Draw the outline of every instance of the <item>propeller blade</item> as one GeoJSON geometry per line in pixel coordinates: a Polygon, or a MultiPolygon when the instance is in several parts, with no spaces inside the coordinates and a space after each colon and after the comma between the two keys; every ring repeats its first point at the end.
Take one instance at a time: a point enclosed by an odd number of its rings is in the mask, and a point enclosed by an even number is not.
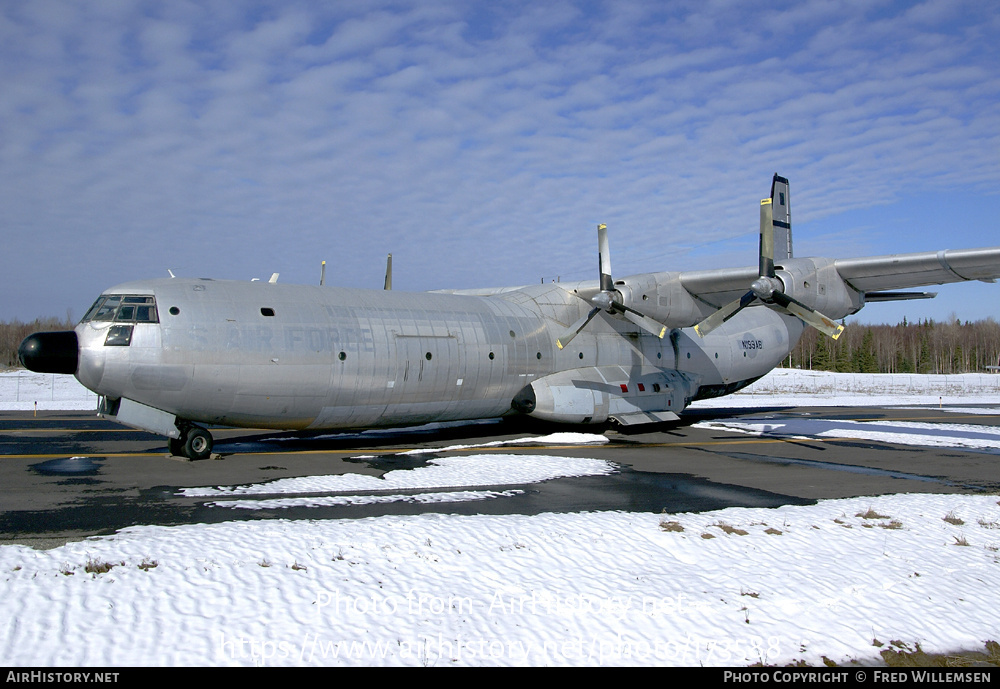
{"type": "Polygon", "coordinates": [[[591,297],[590,301],[593,306],[589,313],[576,321],[556,340],[557,348],[562,349],[578,334],[582,331],[600,310],[620,314],[636,325],[662,339],[668,329],[667,326],[635,310],[616,301],[616,297],[620,299],[615,290],[611,269],[609,241],[606,225],[601,223],[598,227],[600,291],[591,297]]]}
{"type": "Polygon", "coordinates": [[[608,239],[607,228],[605,224],[598,225],[600,290],[603,292],[609,292],[614,290],[614,285],[611,270],[610,252],[608,239]]]}
{"type": "MultiPolygon", "coordinates": [[[[759,278],[775,278],[774,261],[774,241],[772,200],[768,198],[760,200],[759,253],[759,278]]],[[[752,290],[738,299],[727,304],[694,327],[700,337],[704,337],[727,321],[752,302],[757,295],[752,290]]]]}
{"type": "Polygon", "coordinates": [[[782,292],[776,292],[773,296],[773,300],[791,314],[799,318],[814,328],[835,340],[839,337],[845,328],[831,320],[819,312],[812,309],[782,292]]]}
{"type": "Polygon", "coordinates": [[[719,327],[734,316],[741,310],[751,303],[757,296],[751,291],[746,293],[736,300],[725,305],[710,315],[695,327],[696,333],[701,337],[705,337],[706,335],[719,327]]]}
{"type": "MultiPolygon", "coordinates": [[[[724,306],[694,327],[699,336],[704,337],[734,316],[756,298],[767,304],[775,304],[804,322],[834,339],[838,339],[844,328],[827,317],[784,293],[782,283],[776,276],[774,264],[775,247],[774,242],[773,198],[761,199],[760,207],[759,276],[752,284],[750,290],[739,299],[724,306]]],[[[779,202],[783,209],[787,223],[787,211],[785,198],[783,194],[779,202]]]]}
{"type": "Polygon", "coordinates": [[[637,311],[621,304],[613,303],[612,308],[620,313],[633,323],[661,339],[664,337],[668,327],[657,321],[644,315],[637,311]]]}
{"type": "Polygon", "coordinates": [[[769,198],[760,200],[760,230],[759,253],[759,277],[775,277],[774,262],[774,235],[772,205],[772,200],[769,198]]]}
{"type": "Polygon", "coordinates": [[[590,310],[588,314],[578,320],[567,329],[556,341],[557,347],[562,350],[585,327],[596,314],[602,310],[599,306],[590,310]]]}

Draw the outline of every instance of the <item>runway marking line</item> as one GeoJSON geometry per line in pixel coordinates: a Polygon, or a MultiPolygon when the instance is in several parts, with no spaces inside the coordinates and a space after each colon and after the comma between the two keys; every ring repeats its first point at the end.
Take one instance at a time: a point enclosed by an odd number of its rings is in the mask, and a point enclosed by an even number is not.
{"type": "MultiPolygon", "coordinates": [[[[724,440],[692,441],[681,441],[658,443],[642,443],[635,446],[644,448],[667,447],[697,447],[711,445],[827,442],[836,441],[858,441],[859,438],[843,437],[805,438],[797,437],[780,438],[736,438],[724,440]]],[[[427,452],[494,452],[508,450],[521,451],[543,449],[557,450],[580,449],[587,445],[510,445],[471,447],[458,449],[436,448],[400,448],[387,451],[394,455],[421,449],[427,452]]],[[[378,448],[331,449],[320,450],[292,450],[249,452],[235,452],[222,457],[245,455],[257,456],[282,455],[352,454],[377,451],[378,448]]],[[[146,433],[137,429],[112,427],[105,429],[39,428],[5,429],[4,433],[121,433],[125,432],[146,433]]],[[[139,452],[135,453],[107,453],[93,452],[82,456],[126,458],[155,457],[173,457],[164,453],[139,452]]],[[[41,454],[0,454],[2,459],[51,459],[77,455],[45,453],[41,454]]],[[[873,418],[850,418],[836,419],[863,423],[867,421],[927,421],[927,417],[873,418]]],[[[229,433],[268,432],[276,429],[220,428],[211,430],[217,434],[229,433]]],[[[947,416],[948,421],[940,421],[945,425],[954,419],[978,419],[989,418],[994,415],[975,415],[947,416]]],[[[618,445],[617,449],[626,449],[630,445],[618,445]]],[[[862,439],[866,442],[885,442],[862,439]]]]}
{"type": "MultiPolygon", "coordinates": [[[[139,429],[116,427],[94,429],[62,428],[18,428],[0,429],[1,433],[144,433],[158,437],[154,434],[139,429]]],[[[877,421],[899,422],[916,421],[935,422],[934,418],[930,420],[925,416],[917,417],[908,417],[882,418],[874,419],[869,417],[861,418],[848,417],[836,419],[832,421],[850,421],[862,423],[877,421]]],[[[228,433],[268,432],[279,433],[293,433],[295,430],[289,430],[258,428],[240,428],[227,427],[210,429],[216,435],[228,433]]],[[[937,422],[948,425],[952,420],[969,419],[986,419],[1000,416],[1000,414],[975,414],[971,415],[950,415],[940,418],[937,422]]],[[[748,414],[747,419],[761,419],[748,414]]],[[[821,416],[811,417],[801,417],[823,419],[821,416]]]]}
{"type": "MultiPolygon", "coordinates": [[[[295,450],[248,452],[236,452],[219,456],[219,460],[240,456],[262,456],[303,455],[378,453],[396,455],[419,450],[423,453],[472,453],[537,450],[581,450],[588,445],[534,445],[449,448],[402,448],[387,450],[376,448],[333,449],[321,450],[295,450]]],[[[648,443],[632,445],[617,445],[614,449],[631,449],[665,447],[699,447],[711,445],[768,444],[780,443],[805,444],[816,442],[855,441],[860,439],[848,437],[828,437],[824,438],[755,438],[701,441],[681,441],[666,443],[648,443]]],[[[155,453],[102,453],[96,452],[72,456],[99,458],[128,458],[159,457],[169,459],[176,457],[161,452],[155,453]]],[[[60,454],[20,454],[0,455],[0,459],[47,459],[68,457],[67,453],[60,454]]],[[[603,448],[608,446],[601,444],[594,446],[603,448]]],[[[881,442],[877,441],[864,440],[864,442],[881,442]]]]}

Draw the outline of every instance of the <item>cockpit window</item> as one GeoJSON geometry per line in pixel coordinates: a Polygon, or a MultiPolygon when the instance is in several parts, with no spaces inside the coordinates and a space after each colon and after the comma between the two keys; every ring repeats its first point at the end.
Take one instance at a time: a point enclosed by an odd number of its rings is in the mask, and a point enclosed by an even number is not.
{"type": "Polygon", "coordinates": [[[114,296],[103,296],[97,300],[83,320],[109,321],[113,320],[120,302],[120,296],[112,295],[114,296]]]}
{"type": "Polygon", "coordinates": [[[88,311],[81,322],[94,321],[112,321],[122,323],[158,323],[158,318],[154,296],[126,295],[102,295],[88,311]]]}

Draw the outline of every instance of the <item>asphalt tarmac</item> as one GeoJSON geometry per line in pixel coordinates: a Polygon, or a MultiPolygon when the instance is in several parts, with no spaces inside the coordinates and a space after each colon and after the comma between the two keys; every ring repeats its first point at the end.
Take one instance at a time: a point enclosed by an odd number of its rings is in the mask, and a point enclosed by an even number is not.
{"type": "Polygon", "coordinates": [[[623,434],[607,429],[608,445],[511,445],[444,450],[458,444],[473,445],[563,431],[567,428],[510,422],[467,425],[429,431],[399,431],[336,436],[241,429],[212,429],[218,458],[194,462],[168,456],[164,438],[102,420],[87,412],[0,412],[0,542],[49,547],[139,524],[172,525],[250,519],[330,519],[430,512],[485,514],[618,510],[664,512],[706,511],[732,506],[774,507],[787,504],[808,504],[820,499],[908,492],[973,493],[1000,491],[1000,457],[995,452],[907,445],[842,438],[769,438],[693,426],[704,420],[769,421],[787,419],[914,421],[947,424],[1000,425],[1000,415],[967,415],[930,408],[909,409],[784,407],[771,409],[718,409],[686,412],[680,423],[637,434],[623,434]],[[481,454],[487,452],[554,455],[607,459],[620,469],[610,476],[558,479],[522,486],[506,484],[495,489],[520,488],[521,494],[503,499],[455,503],[398,502],[381,505],[245,510],[212,507],[210,499],[179,496],[180,488],[258,483],[289,477],[351,473],[379,476],[387,471],[414,468],[445,454],[481,454]],[[398,453],[417,448],[439,451],[409,456],[398,453]]]}

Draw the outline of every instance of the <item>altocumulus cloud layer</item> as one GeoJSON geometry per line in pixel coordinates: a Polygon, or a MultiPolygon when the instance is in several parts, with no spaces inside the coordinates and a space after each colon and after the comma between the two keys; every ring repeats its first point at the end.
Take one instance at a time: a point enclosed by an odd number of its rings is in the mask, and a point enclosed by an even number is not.
{"type": "Polygon", "coordinates": [[[5,240],[0,319],[81,313],[101,289],[118,282],[168,274],[250,279],[281,271],[282,281],[315,283],[321,258],[330,261],[327,283],[380,288],[385,254],[393,252],[396,288],[421,289],[533,283],[542,278],[586,279],[596,272],[594,225],[609,223],[616,274],[755,262],[756,208],[775,170],[792,178],[797,248],[804,254],[848,255],[995,245],[1000,173],[1000,12],[990,3],[929,0],[925,2],[626,2],[98,3],[35,0],[0,5],[0,215],[5,240]]]}

